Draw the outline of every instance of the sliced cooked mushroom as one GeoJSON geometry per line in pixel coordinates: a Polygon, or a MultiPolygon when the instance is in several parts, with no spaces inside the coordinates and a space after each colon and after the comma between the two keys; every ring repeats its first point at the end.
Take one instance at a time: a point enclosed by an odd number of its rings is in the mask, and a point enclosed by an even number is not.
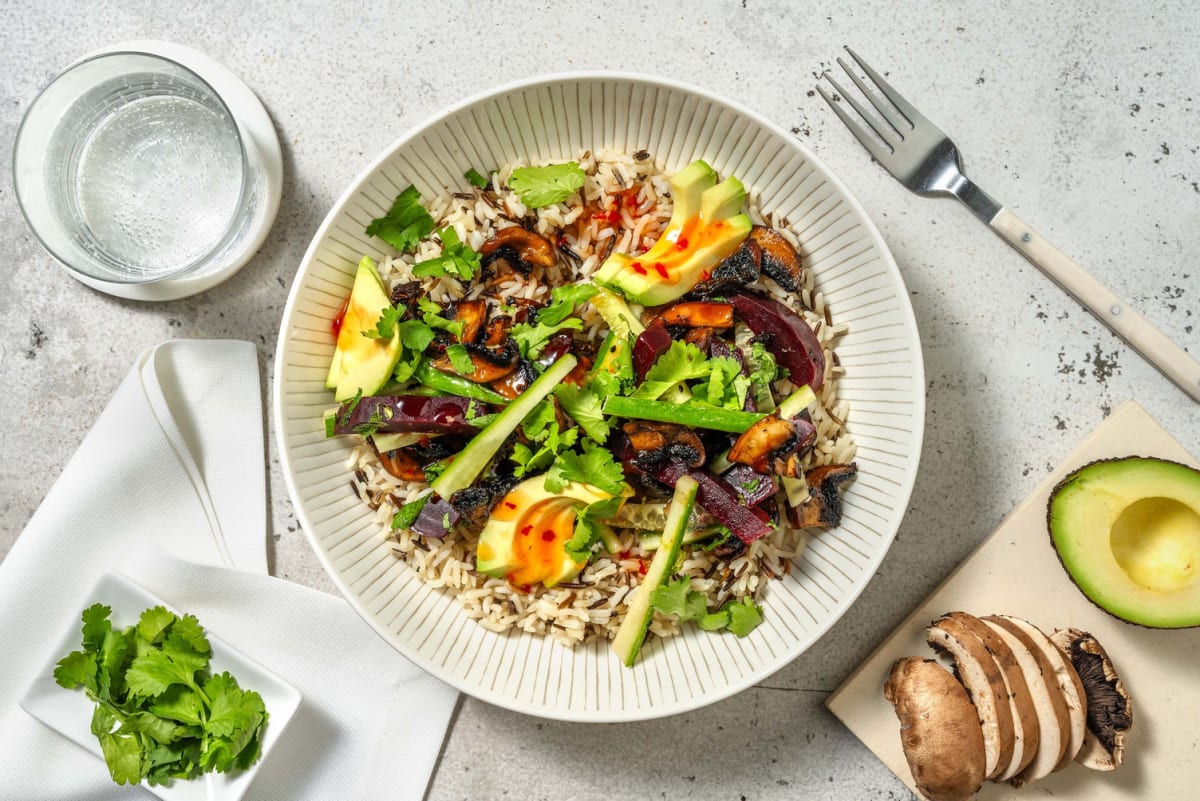
{"type": "Polygon", "coordinates": [[[709,276],[703,278],[685,297],[707,297],[731,293],[742,287],[752,283],[759,278],[762,250],[758,243],[748,237],[736,251],[721,262],[714,268],[709,276]]]}
{"type": "Polygon", "coordinates": [[[537,233],[518,226],[511,226],[498,230],[480,246],[481,267],[487,270],[498,264],[503,264],[510,270],[526,275],[530,274],[535,267],[549,268],[557,262],[554,243],[537,233]]]}
{"type": "Polygon", "coordinates": [[[989,615],[982,620],[1005,642],[1017,660],[1027,684],[1037,717],[1039,736],[1038,748],[1028,766],[1010,779],[1015,788],[1034,782],[1050,774],[1062,758],[1068,744],[1070,728],[1070,719],[1064,696],[1054,678],[1054,667],[1027,633],[1007,619],[989,615]]]}
{"type": "Polygon", "coordinates": [[[1087,730],[1082,748],[1074,759],[1085,767],[1102,771],[1113,771],[1123,763],[1125,748],[1125,739],[1133,724],[1132,702],[1109,656],[1092,634],[1073,628],[1056,631],[1050,639],[1068,656],[1078,675],[1087,697],[1087,730]]]}
{"type": "Polygon", "coordinates": [[[804,475],[810,490],[810,498],[795,511],[795,525],[800,528],[820,526],[835,527],[840,524],[842,513],[842,503],[839,491],[840,486],[855,476],[857,472],[856,463],[847,464],[832,464],[813,468],[804,475]]]}
{"type": "Polygon", "coordinates": [[[706,455],[704,447],[699,437],[692,429],[678,424],[632,420],[623,425],[622,429],[636,453],[635,462],[640,466],[652,465],[670,458],[680,459],[690,467],[700,467],[705,463],[706,455]]]}
{"type": "Polygon", "coordinates": [[[994,780],[1007,781],[1028,766],[1037,754],[1040,746],[1040,729],[1035,706],[1024,674],[1016,656],[1005,640],[983,621],[965,612],[952,612],[947,617],[956,621],[979,638],[1000,669],[1005,683],[1007,700],[1012,714],[1014,742],[1012,756],[1008,764],[994,780]]]}
{"type": "Polygon", "coordinates": [[[497,315],[488,320],[485,330],[483,344],[488,347],[496,347],[502,345],[507,339],[514,322],[512,317],[505,315],[497,315]]]}
{"type": "Polygon", "coordinates": [[[894,663],[884,687],[884,697],[894,705],[900,724],[901,743],[915,784],[920,792],[931,801],[965,801],[980,791],[985,774],[986,758],[985,746],[976,710],[963,686],[933,660],[907,656],[894,663]]]}
{"type": "Polygon", "coordinates": [[[487,309],[486,302],[482,300],[462,300],[454,303],[446,310],[449,319],[463,323],[462,333],[458,340],[464,344],[473,344],[478,342],[487,322],[487,309]]]}
{"type": "Polygon", "coordinates": [[[538,374],[534,369],[532,363],[525,359],[520,359],[516,367],[506,375],[499,379],[490,383],[490,387],[501,395],[510,400],[514,400],[536,379],[538,374]]]}
{"type": "Polygon", "coordinates": [[[773,229],[763,226],[754,226],[749,238],[760,246],[762,251],[761,264],[761,272],[789,292],[798,292],[803,285],[803,270],[800,258],[792,244],[781,234],[773,229]]]}
{"type": "Polygon", "coordinates": [[[702,301],[676,303],[659,313],[659,317],[665,325],[676,325],[694,328],[704,327],[718,329],[727,329],[733,326],[733,308],[732,304],[702,301]]]}
{"type": "Polygon", "coordinates": [[[784,420],[776,415],[769,415],[757,421],[741,434],[730,450],[728,458],[732,462],[749,465],[759,472],[794,477],[800,476],[800,459],[812,446],[816,439],[816,430],[809,422],[802,419],[784,420]]]}
{"type": "Polygon", "coordinates": [[[1066,749],[1053,771],[1061,770],[1072,762],[1082,747],[1086,732],[1087,701],[1083,687],[1071,662],[1043,631],[1029,622],[1020,618],[1004,615],[998,617],[1025,633],[1029,639],[1041,652],[1052,667],[1054,683],[1058,686],[1067,709],[1069,722],[1066,749]]]}
{"type": "Polygon", "coordinates": [[[389,297],[393,305],[397,307],[405,307],[411,311],[415,309],[418,299],[423,296],[424,290],[420,281],[409,281],[398,283],[392,287],[389,297]]]}
{"type": "Polygon", "coordinates": [[[457,491],[450,497],[450,504],[462,517],[462,522],[469,526],[478,526],[484,523],[493,508],[518,481],[512,477],[493,476],[483,479],[474,485],[457,491]]]}
{"type": "Polygon", "coordinates": [[[426,478],[422,464],[413,456],[402,448],[388,451],[380,451],[378,455],[381,464],[388,473],[397,478],[404,481],[425,481],[426,478]]]}
{"type": "MultiPolygon", "coordinates": [[[[519,348],[513,340],[509,340],[500,349],[492,349],[474,345],[466,345],[473,369],[472,373],[461,376],[475,383],[490,383],[506,376],[516,368],[520,354],[519,348]]],[[[439,371],[457,374],[448,356],[443,355],[432,361],[431,365],[439,371]]]]}
{"type": "Polygon", "coordinates": [[[997,777],[1006,769],[1012,757],[1015,742],[1012,713],[1003,674],[982,641],[955,619],[941,617],[926,630],[926,641],[936,650],[948,654],[953,661],[956,675],[976,707],[985,749],[985,776],[990,779],[997,777]]]}
{"type": "Polygon", "coordinates": [[[711,346],[715,333],[713,328],[703,327],[688,329],[684,336],[684,341],[695,346],[702,352],[708,352],[711,346]]]}

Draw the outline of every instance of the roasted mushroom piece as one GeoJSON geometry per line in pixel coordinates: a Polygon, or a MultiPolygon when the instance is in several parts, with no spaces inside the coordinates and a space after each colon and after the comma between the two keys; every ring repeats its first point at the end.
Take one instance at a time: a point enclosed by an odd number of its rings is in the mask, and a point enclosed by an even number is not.
{"type": "Polygon", "coordinates": [[[732,462],[748,465],[758,472],[774,474],[789,477],[797,477],[801,475],[800,460],[812,447],[816,439],[815,426],[803,419],[784,420],[776,415],[769,415],[760,419],[741,434],[730,450],[728,458],[732,462]]]}
{"type": "Polygon", "coordinates": [[[674,325],[695,328],[705,327],[716,329],[727,329],[733,326],[733,305],[726,303],[703,301],[677,303],[666,308],[657,316],[666,326],[674,325]]]}
{"type": "Polygon", "coordinates": [[[1056,631],[1050,638],[1069,659],[1078,675],[1086,695],[1087,726],[1082,747],[1074,760],[1091,769],[1103,771],[1116,770],[1123,762],[1126,736],[1133,726],[1133,712],[1131,699],[1109,656],[1094,636],[1076,628],[1056,631]]]}
{"type": "Polygon", "coordinates": [[[502,264],[512,271],[528,276],[536,266],[546,268],[553,266],[556,262],[555,246],[552,242],[539,234],[519,226],[512,226],[498,230],[480,246],[481,266],[484,270],[491,270],[495,265],[502,264]]]}
{"type": "Polygon", "coordinates": [[[762,254],[761,246],[752,239],[747,238],[735,252],[723,260],[686,295],[684,299],[701,298],[729,294],[759,279],[762,254]]]}
{"type": "Polygon", "coordinates": [[[394,306],[406,308],[406,319],[412,317],[415,313],[417,302],[424,294],[424,290],[420,281],[409,281],[398,283],[392,287],[389,297],[394,306]]]}
{"type": "Polygon", "coordinates": [[[640,467],[653,465],[668,459],[677,459],[691,467],[700,467],[706,462],[706,455],[704,447],[698,435],[688,427],[677,424],[634,420],[623,424],[622,429],[635,452],[633,461],[640,467]]]}
{"type": "Polygon", "coordinates": [[[458,339],[462,344],[474,344],[478,342],[485,328],[487,321],[487,306],[484,300],[463,300],[454,302],[446,309],[446,316],[451,320],[462,323],[462,332],[458,339]]]}
{"type": "Polygon", "coordinates": [[[492,509],[518,481],[514,478],[505,476],[490,476],[469,487],[457,491],[450,497],[450,503],[462,518],[462,523],[470,527],[480,526],[486,521],[492,509]]]}
{"type": "Polygon", "coordinates": [[[499,379],[490,383],[490,387],[501,395],[510,400],[514,400],[536,379],[538,375],[530,361],[522,358],[511,372],[499,379]]]}
{"type": "Polygon", "coordinates": [[[803,285],[803,269],[799,255],[790,242],[776,230],[763,226],[753,226],[748,240],[755,242],[761,249],[761,272],[773,280],[782,288],[790,292],[798,292],[803,285]]]}
{"type": "Polygon", "coordinates": [[[426,481],[423,465],[412,455],[403,448],[387,451],[379,451],[378,456],[381,464],[388,473],[403,481],[426,481]]]}
{"type": "Polygon", "coordinates": [[[684,341],[697,347],[702,353],[708,352],[714,339],[715,334],[714,329],[706,327],[700,327],[698,328],[690,328],[684,335],[684,341]]]}
{"type": "Polygon", "coordinates": [[[820,526],[835,527],[840,524],[842,513],[842,503],[839,491],[841,485],[856,475],[858,466],[853,462],[849,464],[831,464],[813,468],[806,473],[805,477],[809,485],[811,497],[797,509],[793,510],[794,524],[800,528],[820,526]]]}
{"type": "MultiPolygon", "coordinates": [[[[520,355],[519,349],[514,341],[508,339],[503,346],[494,349],[470,344],[466,346],[473,369],[470,374],[462,374],[462,377],[475,383],[490,383],[506,376],[516,368],[520,355]]],[[[448,356],[443,355],[431,362],[432,367],[443,372],[457,374],[448,356]]]]}

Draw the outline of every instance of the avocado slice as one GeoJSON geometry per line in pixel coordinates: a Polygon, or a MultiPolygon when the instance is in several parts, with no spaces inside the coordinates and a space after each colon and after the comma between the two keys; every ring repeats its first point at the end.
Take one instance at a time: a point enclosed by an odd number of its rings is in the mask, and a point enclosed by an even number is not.
{"type": "Polygon", "coordinates": [[[1056,486],[1049,501],[1048,522],[1051,539],[1063,566],[1081,591],[1094,603],[1117,618],[1152,628],[1179,628],[1200,626],[1200,471],[1184,465],[1155,458],[1131,457],[1093,462],[1071,473],[1056,486]]]}
{"type": "Polygon", "coordinates": [[[372,395],[385,385],[391,376],[402,354],[403,347],[397,329],[390,339],[366,337],[362,332],[374,330],[384,309],[391,308],[392,304],[374,263],[369,257],[364,256],[358,266],[349,301],[338,336],[327,385],[333,384],[333,372],[337,372],[335,399],[339,401],[349,400],[360,392],[364,395],[372,395]]]}
{"type": "Polygon", "coordinates": [[[577,561],[566,552],[565,545],[573,538],[578,509],[613,496],[590,485],[579,482],[567,482],[559,493],[545,490],[545,475],[537,475],[518,484],[497,504],[482,531],[476,549],[476,570],[487,575],[507,578],[516,587],[527,587],[541,582],[547,588],[575,577],[587,562],[577,561]]]}
{"type": "Polygon", "coordinates": [[[716,173],[704,161],[698,160],[669,179],[673,204],[672,217],[657,242],[645,254],[635,257],[617,252],[608,257],[595,274],[595,281],[619,287],[629,299],[644,305],[661,305],[675,300],[688,292],[728,256],[733,253],[750,234],[752,223],[746,214],[740,213],[746,194],[744,186],[734,177],[716,184],[716,173]]]}

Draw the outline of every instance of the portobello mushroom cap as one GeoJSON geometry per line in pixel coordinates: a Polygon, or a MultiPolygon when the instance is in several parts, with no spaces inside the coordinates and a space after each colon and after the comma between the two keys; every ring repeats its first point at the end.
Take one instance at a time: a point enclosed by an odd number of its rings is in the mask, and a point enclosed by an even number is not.
{"type": "Polygon", "coordinates": [[[1036,711],[1039,734],[1039,744],[1033,758],[1025,769],[1012,776],[1010,781],[1016,788],[1034,782],[1050,774],[1060,762],[1069,743],[1070,719],[1064,696],[1055,679],[1055,669],[1047,657],[1027,633],[1009,620],[999,616],[989,616],[982,619],[1009,647],[1020,666],[1036,711]]]}
{"type": "Polygon", "coordinates": [[[1093,770],[1110,771],[1119,767],[1124,759],[1126,737],[1133,725],[1132,701],[1107,653],[1092,634],[1071,628],[1057,631],[1050,638],[1069,658],[1081,681],[1087,698],[1087,729],[1082,747],[1074,760],[1093,770]]]}
{"type": "Polygon", "coordinates": [[[800,460],[812,447],[816,440],[816,429],[811,423],[803,419],[785,420],[776,415],[767,415],[753,424],[742,433],[731,448],[728,457],[730,461],[751,466],[758,472],[766,474],[772,473],[790,477],[797,477],[801,474],[800,460]]]}
{"type": "Polygon", "coordinates": [[[707,277],[703,279],[684,296],[685,300],[728,294],[756,281],[760,275],[760,266],[763,253],[760,245],[751,238],[747,238],[737,250],[718,264],[707,277]]]}
{"type": "Polygon", "coordinates": [[[698,435],[687,426],[670,423],[631,420],[622,425],[622,429],[636,453],[634,460],[639,467],[648,467],[672,458],[677,459],[691,467],[702,467],[706,460],[706,451],[698,435]]]}
{"type": "Polygon", "coordinates": [[[1058,685],[1068,712],[1068,726],[1067,745],[1062,756],[1053,770],[1057,772],[1073,762],[1082,747],[1086,732],[1087,701],[1083,686],[1071,662],[1043,631],[1028,621],[1012,616],[1002,615],[998,617],[1025,633],[1029,639],[1041,652],[1051,666],[1054,683],[1058,685]]]}
{"type": "Polygon", "coordinates": [[[884,697],[893,704],[900,723],[901,744],[914,781],[919,791],[931,801],[965,801],[981,789],[985,771],[985,748],[976,710],[962,685],[934,660],[906,657],[895,662],[884,686],[884,697]]]}
{"type": "Polygon", "coordinates": [[[1040,730],[1035,707],[1022,669],[1015,655],[1004,639],[979,618],[964,612],[952,612],[947,617],[957,621],[978,637],[1001,671],[1005,684],[1008,703],[1012,714],[1014,741],[1012,756],[1007,766],[996,776],[996,781],[1007,781],[1021,771],[1027,768],[1038,752],[1040,743],[1040,730]]]}
{"type": "Polygon", "coordinates": [[[986,778],[995,779],[1006,770],[1012,759],[1015,743],[1014,723],[1003,673],[980,638],[956,619],[944,615],[926,629],[926,641],[938,652],[947,654],[953,660],[955,676],[959,679],[976,708],[984,744],[986,778]]]}

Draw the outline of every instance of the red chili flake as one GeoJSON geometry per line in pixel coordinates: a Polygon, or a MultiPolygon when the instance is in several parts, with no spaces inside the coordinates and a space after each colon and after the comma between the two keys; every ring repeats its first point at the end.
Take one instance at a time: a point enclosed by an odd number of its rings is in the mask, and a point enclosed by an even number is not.
{"type": "Polygon", "coordinates": [[[638,568],[640,575],[646,575],[648,571],[648,566],[646,561],[640,558],[638,568]]]}
{"type": "Polygon", "coordinates": [[[528,535],[533,529],[532,525],[527,525],[520,530],[523,535],[528,535]]]}
{"type": "Polygon", "coordinates": [[[565,234],[560,234],[557,239],[556,242],[557,247],[561,249],[566,249],[569,245],[568,241],[565,234]]]}
{"type": "Polygon", "coordinates": [[[510,501],[505,501],[504,503],[506,507],[510,508],[511,509],[516,509],[518,508],[516,504],[510,501]]]}
{"type": "Polygon", "coordinates": [[[664,279],[669,279],[669,274],[666,268],[663,264],[659,262],[655,262],[654,267],[657,272],[664,279]]]}
{"type": "Polygon", "coordinates": [[[645,267],[644,268],[640,262],[633,262],[631,265],[632,269],[637,273],[641,275],[647,275],[647,271],[645,267]]]}
{"type": "Polygon", "coordinates": [[[554,531],[549,529],[543,531],[541,536],[544,542],[553,542],[556,536],[554,531]]]}
{"type": "Polygon", "coordinates": [[[709,280],[711,276],[711,272],[706,270],[702,272],[702,273],[700,278],[701,282],[705,282],[709,280]]]}
{"type": "Polygon", "coordinates": [[[688,249],[688,240],[685,238],[681,238],[677,240],[675,245],[676,249],[682,251],[688,249]]]}

